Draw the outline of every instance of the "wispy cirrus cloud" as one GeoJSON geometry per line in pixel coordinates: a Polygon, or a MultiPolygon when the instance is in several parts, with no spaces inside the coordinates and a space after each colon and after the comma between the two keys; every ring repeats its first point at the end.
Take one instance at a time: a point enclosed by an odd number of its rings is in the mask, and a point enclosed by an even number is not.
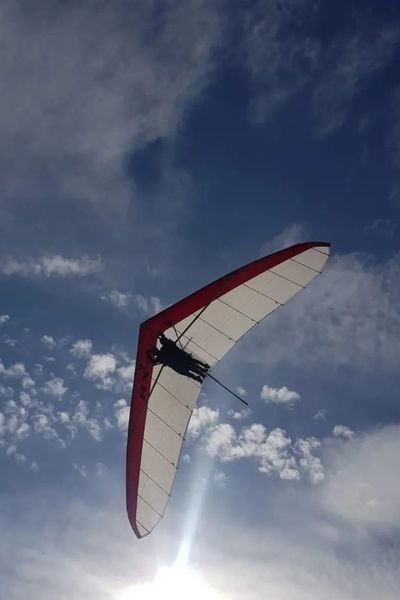
{"type": "Polygon", "coordinates": [[[390,63],[399,42],[400,31],[396,23],[379,18],[372,20],[367,14],[346,32],[337,33],[331,40],[320,37],[316,26],[324,8],[321,3],[308,0],[260,0],[252,5],[244,20],[243,53],[246,65],[252,75],[253,97],[250,106],[252,119],[261,123],[267,120],[297,94],[309,85],[311,96],[311,109],[317,134],[321,136],[330,134],[340,128],[345,122],[355,96],[372,81],[390,63]]]}
{"type": "Polygon", "coordinates": [[[37,257],[37,259],[31,258],[24,260],[17,259],[11,256],[7,257],[0,262],[0,273],[9,276],[31,276],[58,277],[62,277],[85,276],[99,271],[102,267],[102,262],[99,257],[93,258],[86,256],[78,258],[68,258],[58,255],[37,257]]]}
{"type": "Polygon", "coordinates": [[[133,189],[125,169],[124,158],[127,153],[153,140],[174,135],[187,105],[203,86],[212,67],[211,51],[220,37],[220,20],[213,4],[204,0],[196,0],[189,5],[185,2],[149,3],[142,1],[129,5],[120,1],[107,6],[98,1],[56,6],[49,2],[36,6],[17,5],[10,1],[3,2],[1,11],[3,52],[0,61],[0,75],[3,82],[0,117],[0,179],[4,198],[20,202],[21,198],[37,200],[37,191],[59,202],[69,198],[111,207],[129,202],[133,189]],[[30,52],[20,52],[22,43],[30,52]],[[156,26],[157,36],[151,33],[156,26]],[[151,34],[152,44],[147,43],[151,34]]]}
{"type": "Polygon", "coordinates": [[[399,309],[400,287],[400,258],[397,254],[385,261],[371,261],[369,256],[354,253],[345,255],[334,255],[320,276],[302,293],[268,323],[268,347],[265,346],[265,334],[258,329],[252,338],[253,353],[249,356],[258,361],[273,364],[283,362],[308,366],[327,361],[331,365],[350,365],[354,368],[364,368],[372,364],[377,368],[392,369],[397,367],[396,358],[400,351],[400,313],[399,309]],[[274,353],[268,351],[273,339],[274,353]]]}
{"type": "Polygon", "coordinates": [[[132,310],[136,313],[139,313],[144,316],[151,316],[159,312],[164,308],[158,296],[145,296],[141,294],[135,294],[127,292],[121,292],[116,289],[112,289],[111,291],[105,292],[101,295],[101,299],[109,303],[116,308],[123,311],[126,310],[132,310]]]}
{"type": "Polygon", "coordinates": [[[163,309],[163,307],[159,298],[155,296],[146,297],[142,295],[136,294],[134,297],[134,303],[137,308],[141,310],[143,314],[147,315],[151,315],[155,314],[163,309]]]}
{"type": "Polygon", "coordinates": [[[365,27],[354,33],[335,39],[327,54],[327,63],[313,91],[312,108],[318,133],[325,136],[341,127],[345,121],[352,101],[355,95],[375,77],[391,60],[400,37],[400,30],[390,23],[382,24],[377,23],[370,27],[365,27]]]}
{"type": "Polygon", "coordinates": [[[132,299],[132,294],[128,293],[121,292],[113,288],[110,292],[101,294],[101,300],[107,301],[116,308],[121,309],[128,307],[132,299]]]}
{"type": "Polygon", "coordinates": [[[305,225],[301,223],[293,223],[283,228],[283,230],[271,239],[264,243],[261,249],[261,254],[264,255],[281,250],[282,249],[304,241],[307,235],[307,229],[305,225]]]}
{"type": "Polygon", "coordinates": [[[263,122],[303,88],[313,75],[318,64],[319,56],[319,42],[310,34],[316,9],[315,4],[306,0],[285,0],[281,2],[274,0],[260,0],[253,4],[245,22],[245,34],[243,44],[246,64],[252,75],[254,95],[250,108],[252,118],[257,122],[263,122]]]}
{"type": "Polygon", "coordinates": [[[327,449],[325,458],[329,475],[326,480],[325,486],[321,489],[323,507],[328,511],[344,519],[347,523],[376,531],[385,532],[399,528],[400,506],[400,487],[397,475],[397,459],[400,446],[399,425],[393,425],[366,432],[356,437],[347,436],[348,441],[327,449]]]}
{"type": "Polygon", "coordinates": [[[115,416],[118,426],[120,430],[127,434],[128,430],[129,417],[130,411],[130,407],[127,403],[125,399],[118,399],[114,404],[115,416]]]}
{"type": "Polygon", "coordinates": [[[378,237],[382,237],[386,238],[393,239],[397,228],[397,222],[391,219],[387,218],[378,218],[371,223],[365,226],[364,231],[369,234],[372,234],[378,237]]]}

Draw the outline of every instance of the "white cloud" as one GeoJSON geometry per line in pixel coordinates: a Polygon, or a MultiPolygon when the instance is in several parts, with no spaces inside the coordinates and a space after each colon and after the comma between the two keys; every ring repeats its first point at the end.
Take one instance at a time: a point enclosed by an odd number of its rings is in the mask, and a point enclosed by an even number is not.
{"type": "Polygon", "coordinates": [[[13,398],[14,394],[14,390],[13,388],[9,386],[5,386],[2,384],[0,384],[0,396],[4,397],[5,398],[13,398]]]}
{"type": "Polygon", "coordinates": [[[116,368],[116,360],[113,354],[108,353],[106,354],[94,354],[90,357],[88,365],[85,371],[85,375],[88,379],[103,378],[110,374],[114,372],[116,368]]]}
{"type": "Polygon", "coordinates": [[[29,424],[25,422],[24,422],[19,425],[15,432],[15,438],[18,440],[22,440],[26,438],[29,435],[31,428],[29,424]]]}
{"type": "Polygon", "coordinates": [[[246,397],[247,393],[246,389],[241,386],[237,386],[236,388],[236,392],[242,397],[246,397]]]}
{"type": "Polygon", "coordinates": [[[16,378],[14,379],[21,378],[27,376],[27,371],[26,373],[25,367],[23,363],[16,363],[12,365],[8,368],[6,368],[0,358],[0,375],[11,378],[16,378]]]}
{"type": "Polygon", "coordinates": [[[319,410],[314,414],[313,419],[318,420],[326,420],[326,410],[324,409],[320,410],[319,410]]]}
{"type": "Polygon", "coordinates": [[[76,377],[78,374],[75,365],[71,363],[70,363],[65,366],[66,370],[72,375],[76,377]]]}
{"type": "Polygon", "coordinates": [[[227,477],[225,473],[219,470],[215,470],[213,474],[213,480],[217,485],[221,486],[225,486],[227,481],[227,477]]]}
{"type": "MultiPolygon", "coordinates": [[[[92,353],[93,343],[89,340],[79,340],[72,345],[70,352],[77,358],[86,360],[86,365],[83,376],[94,383],[100,389],[104,389],[120,393],[129,392],[131,388],[133,379],[135,364],[126,354],[117,352],[116,354],[111,353],[99,354],[92,353]]],[[[69,370],[76,369],[72,366],[68,366],[69,370]]]]}
{"type": "Polygon", "coordinates": [[[0,315],[0,326],[4,325],[6,323],[10,320],[10,316],[6,314],[2,314],[4,315],[0,315]]]}
{"type": "Polygon", "coordinates": [[[84,372],[84,378],[94,381],[97,386],[104,389],[111,389],[113,382],[112,376],[116,370],[117,363],[114,354],[106,353],[108,354],[92,354],[89,359],[87,366],[84,372]]]}
{"type": "MultiPolygon", "coordinates": [[[[119,400],[114,407],[114,418],[112,405],[106,410],[99,401],[93,406],[82,400],[78,392],[69,393],[67,401],[65,399],[68,389],[63,379],[51,373],[45,378],[46,370],[40,365],[36,365],[33,371],[40,382],[40,386],[29,374],[22,363],[16,363],[6,368],[0,360],[0,376],[20,380],[20,390],[15,390],[11,387],[0,384],[0,395],[3,401],[0,416],[0,445],[4,453],[8,446],[15,446],[19,453],[19,445],[32,435],[55,443],[63,449],[83,431],[87,432],[93,440],[100,441],[103,437],[104,432],[116,426],[126,432],[129,415],[129,408],[125,400],[119,400]],[[57,410],[51,399],[57,400],[57,410]]],[[[93,354],[91,340],[77,340],[70,349],[71,354],[85,362],[83,374],[84,379],[93,382],[96,387],[113,393],[124,393],[131,390],[134,370],[134,364],[126,353],[120,351],[115,354],[93,354]]],[[[43,336],[41,342],[53,346],[54,339],[49,336],[43,336]]],[[[28,467],[35,469],[31,462],[28,467]]]]}
{"type": "Polygon", "coordinates": [[[26,458],[25,455],[21,454],[22,453],[17,452],[17,448],[14,444],[10,445],[6,448],[6,455],[10,457],[13,457],[17,462],[21,464],[26,462],[26,458]]]}
{"type": "Polygon", "coordinates": [[[80,400],[77,405],[73,414],[70,420],[73,424],[67,423],[68,428],[74,437],[76,434],[76,427],[80,427],[88,431],[89,435],[95,440],[99,442],[102,438],[103,432],[101,424],[99,420],[95,416],[91,416],[88,403],[86,401],[80,400]]]}
{"type": "Polygon", "coordinates": [[[36,387],[35,381],[28,375],[24,377],[23,378],[21,382],[23,390],[28,390],[31,395],[36,395],[36,387]]]}
{"type": "Polygon", "coordinates": [[[31,396],[31,395],[24,391],[21,391],[19,396],[21,401],[22,405],[29,408],[34,406],[37,404],[37,400],[31,396]]]}
{"type": "Polygon", "coordinates": [[[188,432],[192,438],[197,438],[206,430],[211,426],[215,424],[219,419],[219,411],[206,406],[202,406],[200,407],[195,407],[190,420],[188,428],[188,432]]]}
{"type": "Polygon", "coordinates": [[[51,350],[55,349],[57,344],[52,336],[44,335],[43,335],[40,341],[50,350],[51,350]]]}
{"type": "Polygon", "coordinates": [[[237,437],[232,425],[221,424],[213,430],[207,441],[207,452],[212,456],[217,456],[224,462],[246,457],[256,457],[258,462],[258,469],[262,472],[269,474],[272,472],[277,471],[282,479],[299,479],[299,474],[295,458],[289,455],[289,451],[291,444],[290,438],[285,437],[283,430],[277,429],[273,430],[268,434],[264,426],[259,424],[253,424],[243,429],[237,437]]]}
{"type": "Polygon", "coordinates": [[[47,381],[46,381],[42,388],[45,393],[46,394],[60,400],[64,395],[68,389],[64,384],[64,379],[56,377],[52,379],[47,381]]]}
{"type": "Polygon", "coordinates": [[[308,473],[310,480],[313,484],[317,484],[323,481],[325,477],[323,466],[319,458],[313,455],[314,450],[320,447],[321,444],[319,440],[313,437],[306,438],[297,440],[295,444],[295,450],[299,457],[299,464],[302,470],[308,473]]]}
{"type": "Polygon", "coordinates": [[[159,298],[155,296],[145,297],[139,294],[133,296],[133,301],[137,308],[147,316],[151,316],[161,311],[163,307],[159,298]]]}
{"type": "Polygon", "coordinates": [[[119,309],[123,309],[129,305],[132,299],[132,295],[128,293],[122,293],[115,289],[114,289],[107,293],[102,294],[101,299],[108,301],[114,306],[119,309]]]}
{"type": "Polygon", "coordinates": [[[361,526],[378,531],[388,531],[399,528],[400,518],[400,481],[398,475],[398,459],[400,451],[400,425],[386,427],[372,431],[346,442],[336,442],[335,446],[328,448],[326,452],[327,473],[325,486],[321,488],[323,505],[327,511],[343,518],[350,524],[361,526]]]}
{"type": "Polygon", "coordinates": [[[87,340],[79,340],[73,344],[70,350],[71,354],[77,358],[88,358],[91,353],[93,344],[92,344],[91,340],[85,339],[87,340]]]}
{"type": "Polygon", "coordinates": [[[30,431],[30,426],[27,422],[28,414],[25,407],[19,406],[14,400],[10,400],[5,404],[3,409],[4,413],[0,413],[0,435],[6,443],[11,443],[11,447],[15,446],[29,435],[30,431]]]}
{"type": "Polygon", "coordinates": [[[60,438],[57,432],[52,425],[51,420],[46,414],[40,412],[36,412],[32,418],[33,422],[33,426],[36,433],[40,434],[44,439],[49,440],[54,440],[60,448],[66,448],[66,442],[60,438]]]}
{"type": "Polygon", "coordinates": [[[13,338],[11,338],[7,335],[3,335],[3,339],[4,343],[10,346],[11,347],[15,347],[17,344],[17,340],[13,338]]]}
{"type": "Polygon", "coordinates": [[[219,424],[213,427],[206,439],[206,451],[211,456],[217,456],[221,458],[221,460],[229,460],[233,458],[231,454],[236,435],[234,428],[231,424],[223,423],[224,424],[219,424]]]}
{"type": "Polygon", "coordinates": [[[127,433],[128,429],[129,418],[130,408],[124,399],[121,399],[114,403],[115,417],[119,428],[122,432],[127,433]]]}
{"type": "Polygon", "coordinates": [[[267,385],[263,385],[260,395],[261,399],[268,403],[281,404],[286,405],[290,407],[300,400],[300,396],[297,392],[293,390],[289,390],[286,386],[279,388],[272,388],[267,385]]]}
{"type": "Polygon", "coordinates": [[[85,479],[87,474],[87,470],[86,465],[79,465],[75,463],[72,464],[73,468],[85,479]]]}
{"type": "Polygon", "coordinates": [[[232,419],[237,420],[241,420],[249,417],[251,413],[251,409],[247,408],[239,410],[237,410],[229,409],[228,414],[232,419]]]}
{"type": "Polygon", "coordinates": [[[130,362],[129,360],[128,364],[120,366],[116,369],[116,373],[117,377],[114,383],[114,389],[117,391],[127,392],[131,390],[132,386],[135,367],[135,362],[130,362]]]}
{"type": "Polygon", "coordinates": [[[36,259],[20,260],[10,256],[6,257],[0,264],[0,272],[6,275],[35,275],[49,277],[60,277],[83,276],[99,271],[102,265],[100,258],[91,258],[87,255],[77,259],[66,258],[58,255],[40,257],[36,259]]]}
{"type": "Polygon", "coordinates": [[[341,425],[335,425],[332,432],[333,437],[345,439],[352,439],[354,435],[354,431],[347,426],[341,425]]]}
{"type": "Polygon", "coordinates": [[[59,411],[57,415],[58,421],[63,424],[69,423],[70,421],[70,417],[67,411],[59,411]]]}
{"type": "Polygon", "coordinates": [[[312,453],[321,445],[315,438],[300,438],[294,444],[285,431],[279,428],[275,428],[268,433],[264,425],[255,423],[242,429],[238,434],[231,424],[221,423],[210,427],[203,438],[203,442],[206,452],[213,457],[217,457],[223,462],[228,462],[240,459],[246,458],[255,460],[259,471],[269,475],[277,473],[282,480],[299,480],[302,473],[306,474],[312,483],[320,483],[324,478],[324,472],[321,460],[312,453]]]}

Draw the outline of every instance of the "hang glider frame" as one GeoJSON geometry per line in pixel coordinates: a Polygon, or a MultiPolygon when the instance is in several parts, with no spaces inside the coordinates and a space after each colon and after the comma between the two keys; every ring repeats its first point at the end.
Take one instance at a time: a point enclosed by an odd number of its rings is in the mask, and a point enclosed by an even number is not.
{"type": "MultiPolygon", "coordinates": [[[[201,389],[201,385],[169,369],[150,365],[146,358],[146,349],[156,346],[158,334],[164,333],[182,346],[184,350],[213,367],[231,347],[257,323],[275,310],[285,305],[287,300],[303,289],[322,269],[329,255],[329,244],[322,242],[308,242],[299,244],[259,259],[224,276],[157,314],[141,324],[128,432],[127,461],[127,509],[130,522],[138,538],[142,537],[152,530],[163,515],[170,496],[187,427],[201,389]]],[[[220,384],[242,402],[247,403],[209,373],[210,378],[220,384]]]]}

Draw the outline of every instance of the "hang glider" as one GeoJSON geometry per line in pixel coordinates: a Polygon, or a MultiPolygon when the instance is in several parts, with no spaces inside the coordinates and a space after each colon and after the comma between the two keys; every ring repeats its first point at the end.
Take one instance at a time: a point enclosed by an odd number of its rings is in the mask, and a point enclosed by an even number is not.
{"type": "Polygon", "coordinates": [[[150,533],[163,516],[171,492],[188,423],[207,374],[228,351],[255,325],[279,308],[310,283],[322,270],[329,255],[330,245],[322,242],[308,242],[295,245],[255,261],[224,276],[143,322],[140,328],[128,432],[126,496],[128,517],[138,539],[150,533]]]}

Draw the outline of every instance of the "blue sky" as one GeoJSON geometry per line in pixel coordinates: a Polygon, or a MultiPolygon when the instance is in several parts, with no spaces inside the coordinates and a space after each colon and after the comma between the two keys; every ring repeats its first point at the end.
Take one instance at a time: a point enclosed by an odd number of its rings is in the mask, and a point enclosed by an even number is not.
{"type": "Polygon", "coordinates": [[[4,0],[1,7],[0,100],[0,470],[0,595],[10,599],[152,600],[168,593],[178,599],[187,593],[217,600],[398,598],[400,490],[397,467],[400,448],[399,370],[400,296],[399,216],[400,212],[400,12],[397,1],[324,3],[307,0],[212,1],[196,0],[114,2],[41,0],[32,4],[4,0]],[[153,313],[238,266],[291,244],[312,239],[332,242],[332,258],[321,277],[244,339],[217,367],[216,374],[249,400],[248,412],[209,381],[194,415],[173,494],[163,521],[148,538],[138,541],[130,530],[124,504],[126,429],[139,323],[153,313]]]}

